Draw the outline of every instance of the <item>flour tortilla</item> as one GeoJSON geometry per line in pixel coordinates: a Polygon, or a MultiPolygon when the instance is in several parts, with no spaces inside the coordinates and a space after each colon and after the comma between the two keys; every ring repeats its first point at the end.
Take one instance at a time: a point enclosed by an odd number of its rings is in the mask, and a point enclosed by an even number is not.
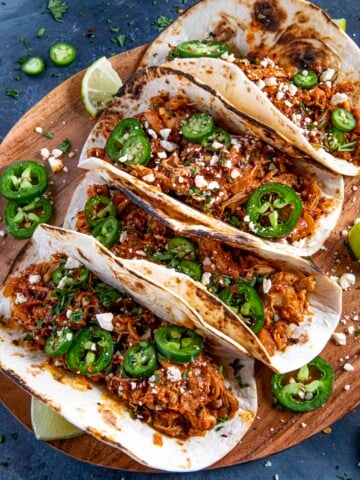
{"type": "MultiPolygon", "coordinates": [[[[335,83],[353,82],[355,91],[348,95],[353,104],[358,105],[360,100],[360,48],[319,7],[302,0],[203,0],[188,10],[176,20],[151,43],[140,63],[141,68],[166,63],[170,46],[175,46],[184,41],[208,38],[211,33],[216,40],[227,42],[238,57],[242,57],[257,49],[266,50],[275,63],[285,67],[294,66],[298,68],[311,70],[333,68],[336,72],[335,83]]],[[[223,95],[238,109],[280,132],[284,136],[295,146],[318,162],[337,173],[354,176],[360,174],[360,167],[349,162],[335,157],[321,148],[312,146],[302,133],[300,129],[278,110],[261,90],[237,67],[220,59],[205,59],[174,59],[174,67],[190,73],[206,83],[223,95]]]]}
{"type": "Polygon", "coordinates": [[[148,108],[152,97],[166,91],[171,95],[184,95],[202,111],[207,111],[214,118],[215,122],[235,134],[250,133],[266,142],[278,147],[290,154],[299,154],[273,131],[238,111],[212,89],[188,75],[166,67],[154,67],[136,73],[120,92],[120,96],[115,99],[112,105],[103,115],[93,129],[84,145],[79,162],[79,166],[86,169],[105,168],[114,173],[124,184],[131,183],[138,189],[152,196],[151,201],[165,203],[170,216],[186,216],[186,221],[196,225],[203,225],[212,228],[214,232],[220,231],[227,235],[232,241],[242,243],[253,243],[260,245],[268,245],[275,250],[285,251],[290,255],[309,256],[319,250],[334,228],[340,215],[344,196],[343,178],[313,164],[293,157],[293,161],[298,171],[315,174],[324,198],[328,198],[328,210],[319,218],[313,235],[292,244],[283,239],[278,239],[273,242],[262,240],[250,233],[244,232],[226,223],[198,211],[163,193],[141,180],[135,178],[111,163],[102,161],[96,158],[88,158],[89,153],[95,148],[104,148],[106,141],[103,132],[104,126],[116,119],[131,117],[148,108]]]}
{"type": "Polygon", "coordinates": [[[132,418],[126,408],[104,389],[97,385],[84,385],[84,380],[69,372],[65,374],[53,366],[48,365],[46,356],[39,350],[29,350],[13,341],[24,337],[24,332],[11,321],[11,304],[0,292],[0,368],[15,378],[28,391],[51,407],[80,429],[127,454],[137,461],[149,467],[169,471],[192,471],[205,468],[219,460],[234,448],[249,428],[256,415],[257,405],[256,383],[254,377],[253,360],[243,356],[235,344],[220,333],[209,330],[197,313],[176,295],[172,294],[162,286],[144,278],[141,273],[129,272],[119,259],[115,258],[92,237],[51,226],[43,225],[37,228],[29,245],[15,261],[9,275],[15,275],[31,264],[49,260],[52,253],[61,252],[78,260],[97,275],[106,283],[129,294],[163,319],[177,324],[196,327],[208,340],[214,355],[218,356],[225,369],[225,376],[239,402],[239,409],[233,419],[223,423],[221,430],[214,429],[201,437],[193,437],[183,441],[158,434],[162,440],[162,446],[154,442],[154,430],[146,424],[132,418]],[[249,387],[241,389],[230,365],[237,357],[242,365],[241,378],[249,387]]]}
{"type": "MultiPolygon", "coordinates": [[[[254,245],[244,245],[243,248],[278,265],[283,269],[313,275],[316,282],[316,290],[309,295],[309,313],[299,326],[292,326],[295,343],[289,345],[283,352],[278,351],[271,357],[258,338],[246,324],[236,314],[214,295],[210,293],[202,283],[194,281],[187,276],[161,265],[138,259],[119,259],[127,269],[148,278],[179,296],[199,313],[210,329],[216,329],[231,338],[251,356],[256,358],[278,373],[285,373],[299,368],[311,360],[322,351],[336,327],[340,318],[342,293],[340,287],[322,273],[313,265],[304,259],[290,257],[283,253],[275,252],[267,248],[254,245]]],[[[149,198],[118,183],[116,175],[106,170],[90,170],[75,190],[65,218],[64,226],[76,230],[77,213],[83,211],[86,203],[88,186],[97,184],[117,186],[142,208],[181,235],[194,235],[200,237],[213,237],[211,229],[182,222],[168,215],[167,211],[149,202],[149,198]]],[[[224,242],[224,237],[218,231],[217,239],[224,242]]]]}

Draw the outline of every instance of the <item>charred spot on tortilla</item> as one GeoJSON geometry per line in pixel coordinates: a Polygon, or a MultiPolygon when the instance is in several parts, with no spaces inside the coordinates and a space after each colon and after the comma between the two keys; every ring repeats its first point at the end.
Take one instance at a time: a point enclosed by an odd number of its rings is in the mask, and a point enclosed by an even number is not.
{"type": "Polygon", "coordinates": [[[105,407],[104,409],[101,404],[98,408],[98,410],[103,419],[104,419],[105,423],[107,423],[112,426],[120,430],[121,428],[118,426],[116,421],[116,417],[112,411],[105,407]]]}
{"type": "Polygon", "coordinates": [[[85,255],[81,249],[77,248],[76,250],[78,254],[80,257],[81,258],[87,262],[90,262],[90,259],[85,255]]]}
{"type": "Polygon", "coordinates": [[[231,40],[235,38],[236,36],[237,29],[236,25],[231,24],[233,23],[230,16],[222,12],[219,15],[220,19],[213,29],[212,35],[217,41],[227,43],[231,43],[231,40]]]}
{"type": "Polygon", "coordinates": [[[258,23],[266,30],[274,32],[279,31],[282,23],[286,20],[287,16],[286,12],[274,1],[259,1],[255,2],[253,12],[253,18],[256,23],[258,23]]]}

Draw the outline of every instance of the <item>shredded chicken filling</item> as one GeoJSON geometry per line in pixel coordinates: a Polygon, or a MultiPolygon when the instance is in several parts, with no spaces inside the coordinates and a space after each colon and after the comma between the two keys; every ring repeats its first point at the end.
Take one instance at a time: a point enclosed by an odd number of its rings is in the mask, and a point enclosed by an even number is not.
{"type": "MultiPolygon", "coordinates": [[[[258,336],[271,356],[278,350],[283,350],[289,345],[297,341],[292,337],[291,324],[300,324],[308,313],[308,293],[313,291],[315,287],[315,282],[312,276],[290,271],[283,270],[274,263],[244,251],[236,249],[210,239],[202,238],[200,242],[191,237],[192,242],[196,245],[197,261],[201,266],[202,272],[201,280],[208,290],[216,295],[224,288],[238,279],[243,278],[249,281],[258,278],[257,289],[258,293],[263,303],[265,314],[265,323],[258,336]],[[266,278],[268,288],[263,287],[266,278]]],[[[124,258],[136,258],[154,261],[156,252],[166,252],[167,242],[175,236],[173,232],[133,203],[123,193],[111,189],[106,185],[90,185],[87,193],[90,198],[96,195],[108,196],[117,207],[118,217],[122,225],[122,231],[119,242],[112,247],[112,251],[118,256],[124,258]]],[[[77,223],[76,228],[83,233],[90,233],[83,210],[77,213],[77,223]]]]}
{"type": "MultiPolygon", "coordinates": [[[[223,145],[216,145],[216,151],[212,152],[198,144],[188,142],[181,134],[180,129],[187,116],[196,112],[194,106],[189,104],[185,97],[169,97],[166,93],[153,98],[150,109],[135,116],[142,122],[151,144],[151,158],[147,166],[135,165],[127,167],[120,162],[117,166],[130,169],[131,174],[157,187],[165,193],[171,195],[195,208],[246,231],[254,231],[247,218],[246,211],[247,200],[257,187],[265,183],[274,182],[286,185],[292,188],[300,195],[303,205],[302,214],[296,226],[285,238],[290,243],[312,236],[315,231],[316,222],[331,206],[331,201],[323,196],[314,174],[299,173],[288,156],[250,135],[231,136],[231,145],[228,149],[223,145]],[[164,129],[168,131],[165,142],[162,137],[164,129]]],[[[106,156],[104,149],[92,148],[86,153],[111,161],[106,156]]],[[[109,134],[109,119],[104,119],[100,131],[106,138],[109,134]]],[[[113,116],[111,120],[116,124],[113,116]]]]}
{"type": "MultiPolygon", "coordinates": [[[[92,382],[102,382],[106,388],[121,399],[135,418],[147,423],[160,432],[172,437],[183,438],[202,435],[218,423],[233,418],[238,408],[238,401],[227,387],[221,369],[209,355],[203,351],[194,361],[181,364],[175,364],[161,358],[157,369],[151,377],[142,379],[132,378],[126,375],[121,367],[126,352],[133,345],[142,340],[153,341],[153,331],[164,323],[151,312],[138,304],[130,297],[123,294],[110,309],[105,309],[101,304],[101,297],[93,290],[99,281],[91,272],[85,289],[62,290],[55,288],[50,275],[65,257],[55,254],[50,262],[31,265],[19,275],[8,280],[3,294],[12,299],[12,317],[27,331],[23,342],[29,346],[36,345],[43,349],[50,335],[66,326],[75,331],[87,325],[96,323],[96,315],[111,311],[113,315],[113,329],[111,333],[116,347],[111,364],[106,370],[88,377],[92,382]],[[69,312],[81,308],[84,312],[81,323],[73,323],[69,312]],[[36,278],[36,283],[31,283],[30,278],[36,278]]],[[[48,361],[54,362],[57,367],[68,369],[64,354],[48,361]]]]}

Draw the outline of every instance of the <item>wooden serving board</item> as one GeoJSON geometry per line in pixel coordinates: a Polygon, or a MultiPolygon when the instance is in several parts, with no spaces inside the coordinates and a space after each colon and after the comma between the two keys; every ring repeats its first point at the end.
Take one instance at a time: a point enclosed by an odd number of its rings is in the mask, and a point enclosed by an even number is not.
{"type": "MultiPolygon", "coordinates": [[[[235,449],[215,465],[215,467],[227,466],[256,459],[281,451],[306,439],[338,420],[360,403],[360,377],[359,336],[347,335],[347,346],[337,346],[332,339],[322,354],[331,364],[334,369],[336,378],[334,391],[330,399],[324,407],[306,414],[296,414],[271,408],[273,400],[270,388],[271,370],[256,363],[256,373],[259,402],[258,416],[250,430],[235,449]],[[355,372],[346,372],[343,368],[344,362],[354,365],[355,372]],[[350,385],[350,391],[344,390],[344,385],[350,385]]],[[[94,123],[85,113],[81,100],[81,80],[84,72],[80,72],[52,91],[28,112],[12,129],[0,147],[0,168],[19,159],[40,159],[40,149],[46,147],[50,149],[57,147],[66,137],[70,140],[76,155],[71,159],[65,157],[64,161],[70,172],[52,174],[55,211],[54,224],[61,225],[71,194],[84,172],[76,167],[81,148],[94,123]],[[50,141],[34,131],[39,126],[54,133],[54,138],[50,141]]],[[[351,260],[344,243],[346,237],[341,234],[360,214],[360,190],[351,188],[359,184],[358,178],[347,178],[346,183],[346,200],[341,221],[326,244],[326,251],[322,251],[313,258],[327,273],[338,276],[347,271],[352,271],[360,284],[360,263],[351,260]]],[[[87,434],[72,440],[50,442],[52,446],[78,459],[95,464],[124,470],[149,471],[147,467],[140,465],[119,451],[100,442],[87,434]]],[[[26,427],[31,428],[29,410],[30,396],[5,375],[0,373],[0,398],[8,408],[26,427]]],[[[344,293],[344,307],[342,319],[346,324],[340,323],[338,331],[345,331],[350,325],[360,329],[360,323],[351,319],[359,313],[360,290],[353,287],[344,293]]],[[[0,242],[0,283],[4,278],[10,265],[24,243],[6,235],[0,242]]],[[[134,69],[144,50],[143,46],[112,58],[111,61],[123,80],[127,79],[134,69]]],[[[4,209],[4,201],[0,198],[0,216],[4,209]]],[[[5,228],[0,221],[0,230],[5,228]]]]}

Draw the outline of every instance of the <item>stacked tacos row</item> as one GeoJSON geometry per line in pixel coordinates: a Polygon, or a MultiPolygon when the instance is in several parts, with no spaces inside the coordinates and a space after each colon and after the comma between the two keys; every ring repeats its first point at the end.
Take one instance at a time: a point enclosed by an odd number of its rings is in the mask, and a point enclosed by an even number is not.
{"type": "Polygon", "coordinates": [[[177,471],[201,469],[219,460],[239,442],[256,415],[256,390],[252,356],[260,360],[277,372],[288,372],[306,364],[322,350],[337,325],[341,310],[341,289],[313,265],[295,255],[310,255],[320,248],[337,222],[343,201],[343,179],[303,159],[300,145],[287,143],[286,135],[250,117],[207,85],[187,74],[168,66],[150,68],[137,72],[121,91],[90,134],[81,155],[79,166],[91,170],[75,191],[62,228],[39,226],[30,244],[15,262],[2,290],[0,334],[2,342],[0,366],[20,380],[25,387],[79,427],[150,467],[177,471]],[[192,348],[196,351],[179,361],[178,351],[192,348]],[[172,352],[169,358],[161,333],[166,328],[165,342],[172,352]]]}
{"type": "Polygon", "coordinates": [[[302,0],[273,0],[269,1],[229,0],[221,2],[214,0],[203,0],[188,10],[168,27],[149,47],[141,62],[141,66],[158,65],[170,60],[174,66],[195,76],[217,90],[235,107],[276,130],[303,152],[333,171],[346,175],[356,175],[360,173],[359,112],[359,78],[360,52],[358,47],[319,7],[302,0]]]}

